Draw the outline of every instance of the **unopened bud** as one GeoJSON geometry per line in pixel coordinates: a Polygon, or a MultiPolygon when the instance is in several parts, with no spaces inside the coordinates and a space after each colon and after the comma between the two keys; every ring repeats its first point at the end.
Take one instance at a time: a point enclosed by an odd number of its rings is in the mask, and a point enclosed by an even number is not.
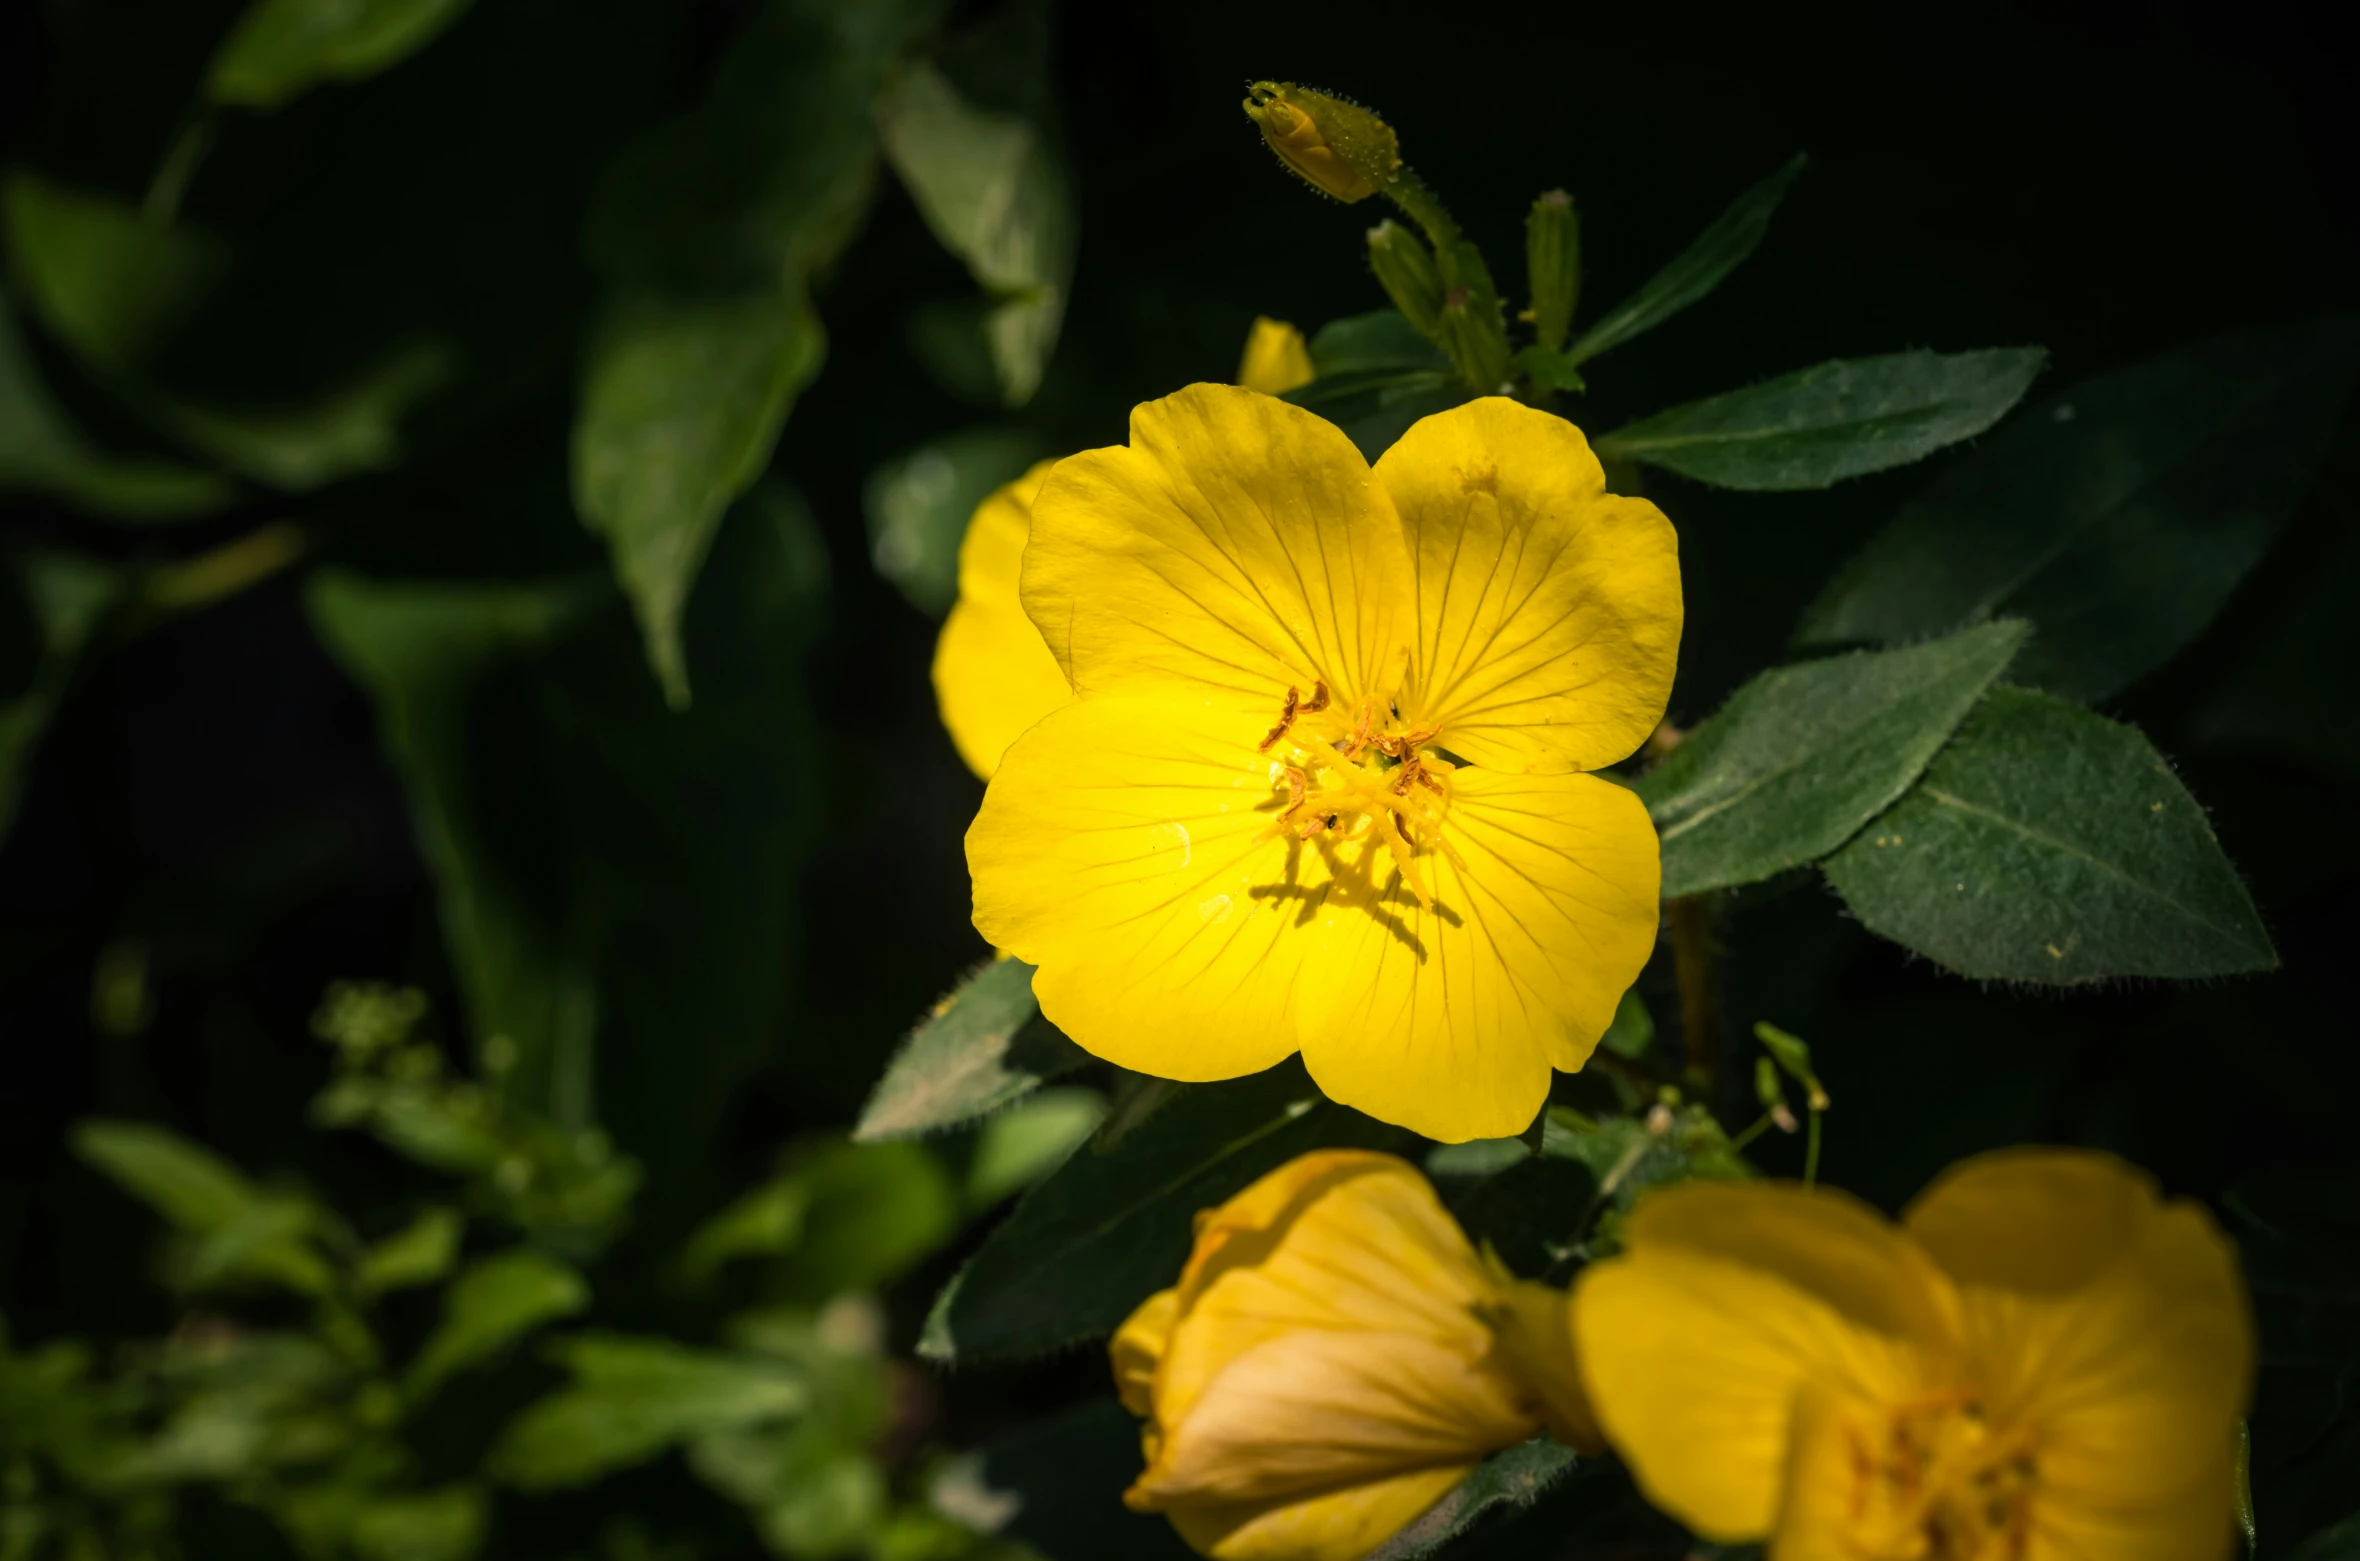
{"type": "Polygon", "coordinates": [[[1270,395],[1280,395],[1311,382],[1317,375],[1302,334],[1292,324],[1259,316],[1252,326],[1235,380],[1239,385],[1270,395]]]}
{"type": "Polygon", "coordinates": [[[1438,335],[1444,288],[1432,253],[1412,231],[1388,219],[1367,231],[1371,269],[1396,308],[1422,334],[1432,339],[1438,335]]]}
{"type": "Polygon", "coordinates": [[[1496,299],[1488,299],[1467,286],[1453,286],[1445,290],[1438,337],[1477,394],[1497,394],[1509,376],[1509,355],[1496,299]]]}
{"type": "Polygon", "coordinates": [[[1319,190],[1347,203],[1363,200],[1391,183],[1402,167],[1395,133],[1376,114],[1339,98],[1291,84],[1264,81],[1252,83],[1243,109],[1258,125],[1267,143],[1286,165],[1319,190]]]}
{"type": "Polygon", "coordinates": [[[1570,196],[1563,190],[1546,192],[1535,201],[1527,220],[1527,258],[1532,318],[1538,343],[1554,352],[1562,348],[1568,336],[1579,293],[1579,223],[1570,196]]]}

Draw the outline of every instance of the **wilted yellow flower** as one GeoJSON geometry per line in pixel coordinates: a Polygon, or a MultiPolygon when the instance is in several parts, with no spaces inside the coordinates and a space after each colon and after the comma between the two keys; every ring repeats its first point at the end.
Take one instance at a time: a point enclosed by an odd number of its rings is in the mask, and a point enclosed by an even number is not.
{"type": "Polygon", "coordinates": [[[1627,789],[1587,773],[1630,754],[1658,722],[1672,676],[1682,612],[1674,535],[1652,504],[1606,494],[1599,464],[1572,424],[1501,398],[1486,398],[1418,422],[1371,470],[1341,431],[1306,411],[1239,388],[1201,385],[1134,410],[1129,446],[1081,453],[1057,464],[1035,501],[1021,597],[1078,696],[1026,731],[1004,754],[967,842],[979,931],[1038,969],[1034,988],[1048,1017],[1091,1052],[1134,1070],[1191,1081],[1255,1073],[1297,1051],[1331,1097],[1441,1140],[1505,1135],[1527,1127],[1544,1100],[1552,1069],[1581,1067],[1655,943],[1659,852],[1645,809],[1627,789]]]}
{"type": "Polygon", "coordinates": [[[987,498],[972,517],[959,552],[959,596],[939,635],[932,672],[940,713],[960,753],[977,775],[988,780],[1014,738],[1072,695],[1063,673],[1018,600],[1019,571],[1030,528],[1030,508],[1054,461],[1043,461],[987,498]]]}
{"type": "Polygon", "coordinates": [[[1625,1254],[1585,1271],[1574,1290],[1575,1341],[1599,1419],[1653,1501],[1706,1538],[1731,1543],[1768,1539],[1770,1561],[2222,1561],[2231,1549],[2235,1423],[2249,1391],[2255,1347],[2232,1248],[2196,1205],[2161,1202],[2145,1175],[2097,1153],[2023,1149],[1978,1157],[1950,1170],[1911,1207],[1899,1229],[1844,1195],[1790,1185],[1697,1183],[1646,1200],[1624,1229],[1625,1254]]]}
{"type": "Polygon", "coordinates": [[[1319,190],[1348,203],[1365,199],[1393,181],[1402,166],[1395,134],[1376,114],[1344,100],[1290,83],[1255,82],[1243,107],[1261,130],[1266,142],[1287,166],[1319,190]]]}
{"type": "Polygon", "coordinates": [[[1387,1154],[1328,1150],[1299,1157],[1200,1218],[1194,1249],[1177,1285],[1146,1301],[1118,1331],[1110,1350],[1122,1401],[1141,1417],[1146,1469],[1124,1497],[1135,1510],[1164,1512],[1193,1547],[1219,1561],[1355,1561],[1447,1493],[1484,1455],[1527,1439],[1541,1426],[1534,1391],[1516,1377],[1486,1319],[1503,1305],[1502,1289],[1415,1168],[1387,1154]]]}
{"type": "Polygon", "coordinates": [[[1303,335],[1292,324],[1259,316],[1253,323],[1235,380],[1246,388],[1275,396],[1309,383],[1316,377],[1303,335]]]}

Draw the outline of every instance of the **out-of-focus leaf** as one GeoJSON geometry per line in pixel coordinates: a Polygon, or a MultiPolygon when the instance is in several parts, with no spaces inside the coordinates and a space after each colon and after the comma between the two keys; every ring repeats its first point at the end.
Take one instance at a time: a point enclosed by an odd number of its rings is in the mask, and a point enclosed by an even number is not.
{"type": "Polygon", "coordinates": [[[397,1496],[375,1496],[359,1505],[344,1538],[359,1561],[466,1561],[480,1550],[487,1517],[485,1492],[473,1485],[456,1485],[429,1492],[397,1496]]]}
{"type": "Polygon", "coordinates": [[[1328,322],[1307,344],[1318,378],[1281,397],[1338,424],[1372,463],[1418,419],[1464,402],[1470,395],[1448,355],[1420,334],[1397,310],[1387,309],[1328,322]]]}
{"type": "Polygon", "coordinates": [[[190,227],[149,221],[129,205],[106,196],[66,188],[20,168],[0,183],[0,219],[21,298],[52,334],[102,370],[124,370],[147,360],[176,334],[214,290],[228,269],[229,254],[220,240],[190,227]]]}
{"type": "Polygon", "coordinates": [[[2156,667],[2204,628],[2309,492],[2360,364],[2360,317],[2335,316],[2302,324],[2216,337],[2074,383],[2034,407],[1912,501],[1832,583],[1804,620],[1802,636],[1814,642],[1904,642],[1997,615],[2023,617],[2035,625],[2035,638],[2014,671],[2026,683],[2082,699],[2103,698],[2156,667]]]}
{"type": "Polygon", "coordinates": [[[1754,251],[1766,233],[1771,216],[1784,199],[1790,185],[1807,164],[1801,154],[1745,192],[1684,251],[1650,278],[1638,291],[1593,324],[1566,349],[1564,356],[1576,366],[1658,325],[1703,298],[1754,251]]]}
{"type": "Polygon", "coordinates": [[[1026,1427],[985,1450],[980,1487],[961,1508],[1001,1506],[1009,1509],[999,1533],[1034,1546],[1044,1555],[1058,1558],[1121,1557],[1125,1561],[1189,1561],[1193,1554],[1163,1515],[1131,1512],[1122,1502],[1122,1492],[1142,1471],[1137,1419],[1110,1396],[1026,1427]]]}
{"type": "Polygon", "coordinates": [[[1894,651],[1857,653],[1765,672],[1741,688],[1717,715],[1695,728],[1636,788],[1656,822],[1662,844],[1663,892],[1669,897],[1759,881],[1832,852],[1907,789],[2024,642],[2025,627],[2013,622],[1979,626],[1929,644],[1894,651]]]}
{"type": "Polygon", "coordinates": [[[2344,1519],[2312,1534],[2288,1555],[2287,1561],[2360,1561],[2360,1511],[2356,1511],[2344,1519]]]}
{"type": "Polygon", "coordinates": [[[1574,1160],[1588,1168],[1596,1181],[1599,1200],[1623,1211],[1647,1188],[1696,1177],[1737,1180],[1754,1173],[1729,1147],[1728,1137],[1703,1106],[1692,1105],[1643,1117],[1621,1116],[1592,1118],[1559,1106],[1549,1109],[1543,1155],[1574,1160]]]}
{"type": "Polygon", "coordinates": [[[27,767],[69,682],[81,652],[102,614],[118,597],[122,583],[115,571],[101,564],[60,552],[34,551],[14,561],[15,567],[0,576],[0,590],[21,589],[36,639],[31,677],[21,688],[0,695],[0,839],[4,839],[14,819],[27,767]]]}
{"type": "Polygon", "coordinates": [[[939,1298],[927,1323],[919,1353],[943,1361],[1029,1354],[1110,1332],[1146,1295],[1172,1282],[1188,1253],[1194,1214],[1221,1202],[1272,1168],[1314,1148],[1345,1146],[1405,1150],[1411,1136],[1324,1100],[1296,1061],[1261,1074],[1220,1084],[1182,1086],[1152,1115],[1076,1152],[1027,1196],[939,1298]]]}
{"type": "MultiPolygon", "coordinates": [[[[978,102],[933,61],[920,59],[900,70],[877,101],[876,116],[885,151],[937,239],[963,262],[994,300],[983,328],[1005,404],[1020,407],[1036,392],[1062,323],[1073,265],[1076,223],[1067,175],[1042,114],[1007,113],[978,102]]],[[[1048,44],[1045,7],[1024,5],[1008,12],[1014,47],[996,51],[998,73],[1044,76],[1048,44]]],[[[1002,83],[1037,107],[1047,95],[1023,83],[1002,83]]]]}
{"type": "Polygon", "coordinates": [[[885,1472],[872,1456],[858,1449],[842,1451],[798,1468],[796,1478],[754,1511],[757,1526],[774,1554],[817,1561],[862,1554],[865,1542],[883,1518],[890,1499],[885,1472]]]}
{"type": "Polygon", "coordinates": [[[1368,1561],[1409,1561],[1438,1554],[1492,1510],[1504,1506],[1527,1507],[1572,1469],[1576,1460],[1573,1451],[1543,1436],[1486,1458],[1446,1496],[1371,1553],[1368,1561]]]}
{"type": "Polygon", "coordinates": [[[450,1272],[457,1256],[465,1222],[456,1210],[436,1206],[423,1211],[410,1225],[371,1245],[362,1253],[355,1276],[363,1293],[372,1294],[437,1282],[450,1272]]]}
{"type": "Polygon", "coordinates": [[[529,1249],[519,1249],[476,1260],[461,1274],[445,1293],[443,1319],[412,1362],[403,1389],[412,1402],[423,1400],[453,1374],[484,1362],[540,1326],[583,1310],[590,1301],[590,1290],[577,1271],[529,1249]]]}
{"type": "Polygon", "coordinates": [[[2197,804],[2141,732],[2038,692],[1994,688],[1913,790],[1825,862],[1827,876],[1864,924],[1965,976],[2064,985],[2128,976],[2199,978],[2271,969],[2278,959],[2253,905],[2197,804]]]}
{"type": "Polygon", "coordinates": [[[966,1198],[969,1208],[984,1209],[1044,1178],[1095,1131],[1107,1114],[1107,1099],[1096,1090],[1076,1087],[1044,1090],[983,1123],[967,1177],[966,1198]]]}
{"type": "Polygon", "coordinates": [[[1004,957],[977,968],[915,1029],[889,1065],[864,1107],[853,1136],[860,1143],[907,1137],[958,1125],[1004,1106],[1087,1061],[1087,1054],[1039,1017],[1031,989],[1032,966],[1004,957]]]}
{"type": "Polygon", "coordinates": [[[1534,1278],[1548,1277],[1567,1259],[1598,1194],[1599,1180],[1586,1165],[1565,1154],[1531,1154],[1521,1140],[1502,1140],[1527,1151],[1512,1162],[1469,1175],[1473,1157],[1444,1158],[1441,1172],[1428,1165],[1450,1210],[1471,1239],[1492,1250],[1515,1273],[1534,1278]]]}
{"type": "Polygon", "coordinates": [[[1651,1015],[1635,986],[1625,991],[1619,1002],[1614,1017],[1599,1044],[1612,1054],[1634,1060],[1644,1056],[1652,1046],[1657,1032],[1651,1015]]]}
{"type": "Polygon", "coordinates": [[[265,110],[276,108],[322,81],[361,79],[391,68],[430,42],[466,12],[471,0],[252,0],[215,53],[206,73],[206,92],[214,101],[265,110]]]}
{"type": "Polygon", "coordinates": [[[242,1172],[206,1148],[153,1124],[105,1119],[88,1119],[76,1125],[72,1140],[77,1155],[181,1229],[200,1236],[228,1227],[257,1208],[262,1196],[242,1172]]]}
{"type": "Polygon", "coordinates": [[[939,618],[957,598],[959,550],[972,514],[989,494],[1051,452],[1037,436],[1023,429],[986,427],[967,430],[896,457],[873,471],[863,491],[873,565],[920,611],[939,618]]]}
{"type": "Polygon", "coordinates": [[[391,469],[401,458],[400,422],[424,399],[449,382],[457,368],[449,349],[437,343],[422,343],[396,353],[354,381],[298,408],[276,411],[239,411],[150,397],[148,411],[154,422],[245,476],[287,492],[305,493],[352,474],[391,469]]]}
{"type": "Polygon", "coordinates": [[[2346,670],[2360,663],[2360,618],[2350,609],[2360,598],[2360,524],[2352,524],[2339,547],[2313,572],[2255,650],[2212,689],[2188,718],[2183,732],[2188,742],[2257,749],[2360,772],[2360,682],[2346,670]]]}
{"type": "Polygon", "coordinates": [[[270,1194],[260,1196],[233,1221],[205,1232],[191,1250],[179,1281],[191,1290],[206,1290],[243,1281],[273,1282],[310,1297],[327,1294],[334,1278],[325,1261],[309,1248],[305,1239],[322,1224],[322,1211],[305,1199],[270,1194]]]}
{"type": "Polygon", "coordinates": [[[157,457],[111,453],[95,448],[52,399],[23,340],[6,296],[0,293],[0,490],[23,489],[47,493],[85,510],[130,521],[167,522],[213,513],[236,500],[237,485],[222,477],[157,457]]]}
{"type": "Polygon", "coordinates": [[[778,1361],[758,1356],[692,1349],[659,1339],[590,1334],[558,1343],[549,1353],[574,1373],[573,1385],[531,1405],[508,1426],[493,1449],[488,1465],[498,1478],[529,1491],[574,1486],[654,1456],[681,1441],[701,1433],[779,1420],[800,1413],[809,1398],[800,1373],[778,1361]]]}
{"type": "Polygon", "coordinates": [[[1677,406],[1611,432],[1596,441],[1601,457],[1654,464],[1716,486],[1754,490],[1816,489],[1856,476],[1903,465],[1988,429],[2021,398],[2046,359],[2042,349],[2017,347],[1945,355],[1919,350],[1873,358],[1832,361],[1752,386],[1677,406]]]}
{"type": "Polygon", "coordinates": [[[730,1261],[741,1257],[775,1255],[791,1248],[800,1237],[811,1191],[806,1184],[780,1177],[743,1194],[697,1229],[683,1251],[682,1270],[691,1283],[703,1283],[730,1261]]]}
{"type": "Polygon", "coordinates": [[[891,0],[851,7],[814,0],[771,0],[751,13],[702,105],[642,139],[611,169],[593,225],[592,255],[610,281],[585,366],[571,454],[575,503],[585,524],[605,538],[644,635],[648,660],[673,707],[685,707],[690,694],[680,619],[725,509],[760,476],[795,397],[819,370],[825,341],[807,290],[848,241],[867,202],[876,150],[870,108],[892,58],[940,9],[939,0],[891,0]]]}
{"type": "Polygon", "coordinates": [[[932,1150],[910,1142],[859,1144],[835,1140],[805,1147],[791,1158],[784,1177],[805,1188],[806,1212],[800,1238],[787,1257],[780,1278],[790,1298],[817,1302],[840,1294],[879,1287],[937,1250],[959,1228],[960,1202],[949,1174],[932,1150]]]}

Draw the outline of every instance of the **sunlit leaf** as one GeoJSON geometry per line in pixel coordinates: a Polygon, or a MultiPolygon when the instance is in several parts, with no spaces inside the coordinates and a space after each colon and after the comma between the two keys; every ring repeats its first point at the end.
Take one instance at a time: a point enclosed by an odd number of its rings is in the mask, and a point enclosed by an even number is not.
{"type": "Polygon", "coordinates": [[[1741,688],[1721,711],[1692,730],[1664,762],[1637,782],[1662,841],[1663,891],[1668,897],[1758,881],[1830,853],[1905,791],[2025,641],[2023,624],[1984,625],[1929,644],[1881,653],[1858,653],[1767,671],[1741,688]]]}
{"type": "Polygon", "coordinates": [[[588,1334],[553,1345],[549,1353],[573,1373],[572,1385],[530,1406],[505,1428],[488,1463],[495,1476],[528,1490],[574,1486],[647,1459],[698,1433],[775,1421],[801,1412],[809,1399],[800,1373],[779,1361],[758,1356],[688,1348],[663,1339],[588,1334]]]}
{"type": "Polygon", "coordinates": [[[403,1495],[378,1495],[364,1501],[354,1513],[345,1540],[359,1561],[466,1561],[480,1551],[487,1514],[486,1492],[473,1485],[453,1485],[434,1491],[403,1495]]]}
{"type": "Polygon", "coordinates": [[[1994,616],[2027,618],[2036,635],[2013,675],[2025,683],[2088,700],[2126,688],[2203,630],[2313,486],[2360,363],[2360,316],[2218,336],[2076,382],[2031,408],[1907,505],[1835,580],[1804,620],[1803,637],[1817,642],[1905,642],[1994,616]]]}
{"type": "Polygon", "coordinates": [[[2239,877],[2222,852],[2201,809],[2142,733],[2046,695],[2003,687],[1992,691],[1912,790],[1825,863],[1828,877],[1863,924],[1966,976],[2059,985],[2130,976],[2199,978],[2271,969],[2278,958],[2239,877]]]}
{"type": "Polygon", "coordinates": [[[807,1206],[802,1231],[781,1269],[781,1287],[790,1298],[818,1302],[846,1292],[880,1287],[939,1249],[958,1228],[962,1208],[947,1169],[929,1148],[908,1142],[864,1144],[825,1140],[792,1154],[784,1176],[803,1187],[807,1206]]]}
{"type": "Polygon", "coordinates": [[[856,1141],[875,1141],[916,1135],[957,1125],[994,1111],[1087,1061],[1087,1054],[1040,1018],[1031,990],[1032,967],[1012,959],[997,959],[971,973],[911,1034],[874,1089],[854,1131],[856,1141]]]}
{"type": "Polygon", "coordinates": [[[362,1253],[355,1278],[362,1291],[371,1294],[437,1282],[449,1273],[457,1257],[465,1222],[455,1209],[437,1207],[424,1210],[411,1224],[373,1244],[362,1253]]]}
{"type": "Polygon", "coordinates": [[[533,1330],[584,1309],[590,1302],[589,1286],[575,1270],[529,1249],[517,1249],[478,1260],[461,1273],[445,1293],[442,1320],[412,1361],[403,1389],[413,1402],[425,1399],[448,1377],[492,1358],[533,1330]]]}
{"type": "Polygon", "coordinates": [[[1050,1173],[1094,1132],[1107,1114],[1107,1101],[1098,1091],[1085,1088],[1057,1088],[1039,1092],[982,1124],[968,1173],[965,1199],[971,1208],[983,1209],[1034,1184],[1050,1173]]]}
{"type": "Polygon", "coordinates": [[[1766,233],[1770,219],[1807,161],[1800,154],[1746,191],[1684,251],[1650,278],[1638,291],[1583,331],[1563,354],[1574,367],[1658,325],[1703,298],[1754,251],[1766,233]]]}
{"type": "Polygon", "coordinates": [[[687,1243],[681,1259],[682,1273],[693,1284],[702,1284],[730,1262],[742,1257],[775,1255],[789,1250],[800,1238],[811,1189],[804,1183],[780,1177],[744,1193],[698,1228],[687,1243]]]}
{"type": "Polygon", "coordinates": [[[1601,457],[1654,464],[1715,486],[1756,490],[1811,489],[1912,462],[1987,429],[2021,398],[2046,359],[2043,350],[2021,347],[1945,355],[1922,351],[1830,362],[1762,383],[1675,407],[1604,435],[1596,443],[1601,457]]]}
{"type": "Polygon", "coordinates": [[[321,81],[362,79],[396,65],[438,36],[465,12],[472,0],[252,0],[213,57],[207,71],[206,91],[215,101],[260,109],[276,108],[321,81]]]}

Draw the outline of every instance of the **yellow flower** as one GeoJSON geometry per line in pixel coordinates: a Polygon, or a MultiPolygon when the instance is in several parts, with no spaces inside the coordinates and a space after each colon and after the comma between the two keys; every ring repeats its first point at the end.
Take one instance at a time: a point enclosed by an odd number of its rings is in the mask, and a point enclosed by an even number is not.
{"type": "Polygon", "coordinates": [[[1355,1561],[1451,1490],[1484,1455],[1527,1439],[1541,1425],[1533,1391],[1516,1378],[1485,1319],[1503,1304],[1501,1288],[1416,1169],[1388,1154],[1325,1150],[1297,1158],[1199,1219],[1194,1250],[1176,1285],[1145,1302],[1119,1330],[1109,1351],[1123,1402],[1141,1417],[1146,1468],[1124,1498],[1135,1510],[1165,1512],[1190,1545],[1219,1561],[1355,1561]]]}
{"type": "Polygon", "coordinates": [[[1252,327],[1235,380],[1246,388],[1275,396],[1312,382],[1316,375],[1303,336],[1292,324],[1258,316],[1252,327]]]}
{"type": "Polygon", "coordinates": [[[1768,1538],[1770,1561],[2224,1561],[2231,1544],[2235,1423],[2249,1391],[2255,1346],[2231,1247],[2196,1205],[2161,1202],[2147,1177],[2099,1153],[2022,1149],[1981,1156],[1952,1169],[1917,1201],[1898,1228],[1840,1193],[1769,1184],[1687,1184],[1643,1202],[1625,1229],[1626,1254],[1585,1271],[1574,1290],[1575,1343],[1600,1421],[1651,1499],[1707,1539],[1733,1543],[1768,1538]]]}
{"type": "Polygon", "coordinates": [[[1366,198],[1393,181],[1402,166],[1395,134],[1377,115],[1344,100],[1290,83],[1256,82],[1243,106],[1281,161],[1317,189],[1349,204],[1366,198]]]}
{"type": "Polygon", "coordinates": [[[1652,504],[1606,494],[1598,462],[1572,424],[1493,397],[1421,420],[1371,470],[1339,429],[1307,412],[1240,388],[1200,385],[1134,410],[1129,446],[1081,453],[1058,464],[1036,498],[1021,597],[1078,696],[1027,730],[1004,754],[967,842],[979,931],[1032,965],[1044,1013],[1093,1053],[1133,1070],[1189,1081],[1259,1072],[1297,1051],[1330,1097],[1440,1140],[1503,1136],[1527,1127],[1545,1099],[1552,1068],[1579,1069],[1655,943],[1659,850],[1644,808],[1626,788],[1586,773],[1630,754],[1658,721],[1673,672],[1681,615],[1675,536],[1652,504]]]}
{"type": "Polygon", "coordinates": [[[959,596],[939,635],[932,672],[940,713],[961,755],[978,776],[989,779],[1010,741],[1072,695],[1065,678],[1037,629],[1025,615],[1018,598],[1019,569],[1029,533],[1031,506],[1054,462],[1044,461],[992,494],[974,513],[962,543],[959,562],[959,596]]]}

